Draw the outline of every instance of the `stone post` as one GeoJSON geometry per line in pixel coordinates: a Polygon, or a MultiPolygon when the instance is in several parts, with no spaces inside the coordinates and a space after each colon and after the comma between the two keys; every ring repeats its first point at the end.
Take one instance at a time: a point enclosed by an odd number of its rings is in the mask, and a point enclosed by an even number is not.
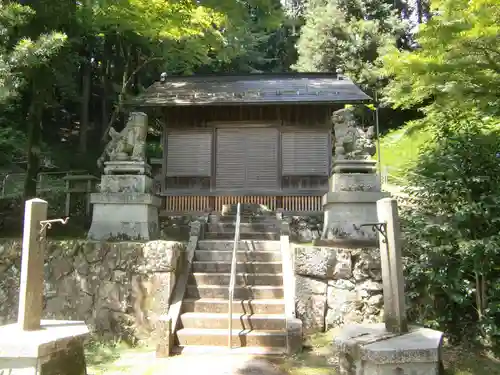
{"type": "Polygon", "coordinates": [[[405,308],[404,284],[401,245],[401,234],[397,203],[396,199],[389,198],[385,198],[377,201],[377,210],[379,223],[385,223],[385,235],[379,235],[382,274],[384,299],[384,319],[387,331],[393,333],[403,333],[408,332],[408,327],[405,308]]]}
{"type": "Polygon", "coordinates": [[[25,206],[25,212],[23,236],[21,268],[21,278],[19,299],[18,322],[21,329],[28,331],[36,330],[40,329],[40,322],[42,317],[43,305],[44,275],[44,253],[43,244],[45,240],[45,231],[42,232],[40,222],[47,219],[48,202],[39,199],[27,200],[25,206]]]}

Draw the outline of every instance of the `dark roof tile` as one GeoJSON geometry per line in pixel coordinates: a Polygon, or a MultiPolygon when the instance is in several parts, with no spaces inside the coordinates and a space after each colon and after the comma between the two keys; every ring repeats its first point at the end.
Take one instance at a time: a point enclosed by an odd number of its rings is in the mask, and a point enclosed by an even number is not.
{"type": "Polygon", "coordinates": [[[152,85],[142,94],[132,100],[128,104],[134,106],[196,106],[236,104],[241,105],[265,104],[350,103],[368,102],[372,99],[367,95],[351,81],[347,79],[340,80],[334,74],[314,73],[292,73],[290,74],[258,74],[240,75],[184,76],[168,77],[165,82],[157,82],[152,85]]]}

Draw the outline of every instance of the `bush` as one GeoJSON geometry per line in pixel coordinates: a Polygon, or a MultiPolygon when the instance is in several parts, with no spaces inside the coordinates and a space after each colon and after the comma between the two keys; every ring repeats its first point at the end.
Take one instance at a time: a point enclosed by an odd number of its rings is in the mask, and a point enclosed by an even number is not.
{"type": "Polygon", "coordinates": [[[496,346],[500,343],[500,160],[500,132],[480,120],[473,119],[464,127],[448,128],[438,133],[434,142],[422,150],[419,159],[409,175],[409,185],[414,187],[410,193],[414,206],[401,212],[403,230],[406,238],[404,252],[406,260],[406,284],[410,305],[409,314],[411,320],[445,331],[452,340],[479,338],[481,343],[496,346]]]}

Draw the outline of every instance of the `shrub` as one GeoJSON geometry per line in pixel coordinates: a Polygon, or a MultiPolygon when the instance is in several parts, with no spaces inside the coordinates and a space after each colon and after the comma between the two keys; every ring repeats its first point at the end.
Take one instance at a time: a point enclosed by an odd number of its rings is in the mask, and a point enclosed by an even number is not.
{"type": "Polygon", "coordinates": [[[411,209],[401,210],[402,224],[406,239],[404,253],[406,260],[406,284],[410,306],[409,313],[410,319],[434,328],[444,330],[451,339],[474,338],[490,345],[498,345],[500,341],[500,157],[500,132],[482,119],[471,118],[465,126],[446,127],[437,133],[435,142],[423,149],[417,162],[408,177],[413,205],[411,209]]]}

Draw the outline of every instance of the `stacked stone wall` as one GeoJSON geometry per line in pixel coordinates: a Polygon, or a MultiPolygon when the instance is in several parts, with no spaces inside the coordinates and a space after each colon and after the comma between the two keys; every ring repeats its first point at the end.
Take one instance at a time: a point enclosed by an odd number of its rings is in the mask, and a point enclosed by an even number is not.
{"type": "Polygon", "coordinates": [[[296,285],[296,308],[297,316],[303,321],[305,333],[323,331],[347,323],[377,322],[381,320],[383,303],[381,270],[379,250],[375,248],[348,249],[342,248],[306,246],[296,245],[293,250],[296,285]]]}
{"type": "MultiPolygon", "coordinates": [[[[83,320],[100,335],[107,337],[116,337],[136,339],[147,338],[151,332],[154,315],[151,298],[156,285],[160,282],[164,283],[166,273],[173,275],[167,279],[174,284],[176,270],[181,267],[186,244],[182,242],[168,241],[133,242],[92,242],[83,240],[55,241],[48,240],[45,249],[44,318],[60,319],[83,320]]],[[[18,298],[20,278],[21,240],[0,240],[0,325],[15,322],[17,318],[18,298]]]]}

